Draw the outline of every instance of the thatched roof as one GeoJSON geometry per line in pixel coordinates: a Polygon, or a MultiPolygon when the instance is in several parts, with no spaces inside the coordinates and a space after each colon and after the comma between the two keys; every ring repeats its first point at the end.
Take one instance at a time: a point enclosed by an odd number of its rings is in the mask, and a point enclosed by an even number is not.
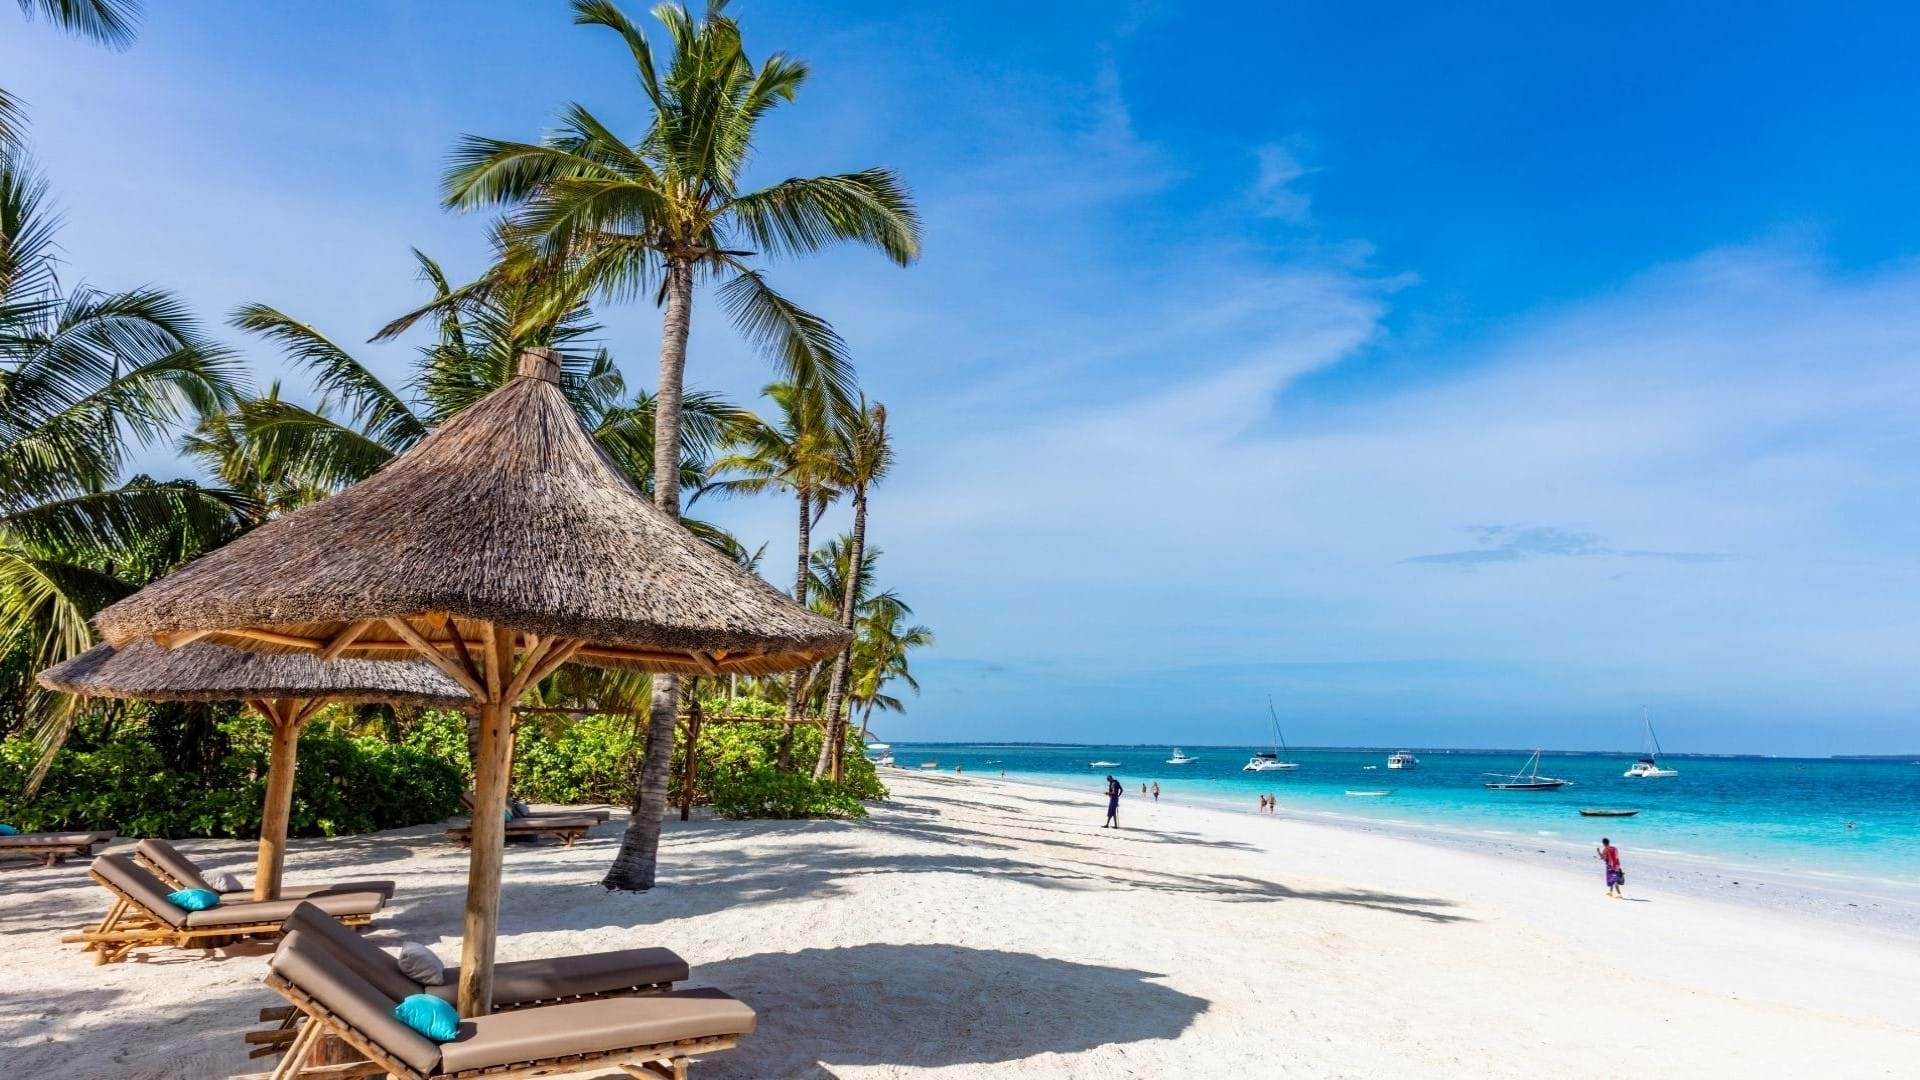
{"type": "MultiPolygon", "coordinates": [[[[797,667],[834,654],[848,638],[840,626],[808,611],[706,545],[652,505],[601,451],[560,392],[557,361],[543,350],[528,350],[519,376],[454,417],[370,479],[240,537],[101,612],[95,624],[117,646],[145,636],[196,637],[251,649],[310,652],[358,622],[398,617],[451,615],[464,640],[478,640],[471,619],[549,637],[584,639],[575,662],[655,671],[764,673],[797,667]]],[[[383,622],[355,630],[353,645],[337,655],[393,660],[416,654],[383,622]]]]}
{"type": "Polygon", "coordinates": [[[351,659],[324,662],[308,655],[274,655],[199,642],[168,651],[149,640],[134,640],[119,649],[104,643],[39,674],[38,681],[48,689],[76,695],[146,700],[213,701],[295,698],[325,698],[333,701],[402,703],[451,708],[469,707],[473,701],[462,687],[427,661],[385,662],[351,659]]]}

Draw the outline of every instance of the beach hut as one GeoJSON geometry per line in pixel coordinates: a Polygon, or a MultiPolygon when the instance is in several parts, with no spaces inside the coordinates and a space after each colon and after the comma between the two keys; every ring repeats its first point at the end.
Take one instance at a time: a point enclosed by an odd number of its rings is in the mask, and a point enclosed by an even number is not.
{"type": "Polygon", "coordinates": [[[147,637],[170,649],[196,640],[273,653],[384,660],[426,658],[463,686],[479,716],[472,843],[459,993],[461,1015],[484,1015],[490,1004],[513,705],[529,688],[564,662],[680,674],[769,674],[831,657],[848,639],[839,624],[811,613],[694,537],[632,486],[595,443],[562,392],[557,354],[530,348],[520,356],[515,378],[452,418],[373,477],[316,504],[266,524],[100,612],[95,624],[116,648],[147,637]]]}
{"type": "Polygon", "coordinates": [[[333,660],[306,654],[265,654],[201,642],[168,651],[151,640],[135,639],[119,650],[104,643],[41,673],[37,679],[45,688],[79,696],[162,701],[245,701],[269,723],[272,735],[253,896],[260,901],[279,899],[301,728],[326,704],[376,702],[459,709],[471,708],[472,701],[462,686],[428,661],[382,662],[354,659],[333,660]]]}

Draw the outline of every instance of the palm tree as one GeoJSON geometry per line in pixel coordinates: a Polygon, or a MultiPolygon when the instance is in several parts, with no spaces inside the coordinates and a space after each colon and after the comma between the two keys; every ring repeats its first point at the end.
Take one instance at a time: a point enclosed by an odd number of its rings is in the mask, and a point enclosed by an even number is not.
{"type": "MultiPolygon", "coordinates": [[[[755,494],[773,490],[790,492],[797,498],[798,534],[794,597],[798,603],[807,603],[808,559],[811,552],[811,529],[839,493],[835,485],[837,467],[827,405],[822,396],[792,383],[775,383],[763,391],[778,406],[780,419],[777,426],[756,420],[734,450],[713,462],[714,477],[705,490],[723,494],[755,494]]],[[[797,674],[787,679],[786,724],[778,744],[776,767],[784,771],[791,767],[795,720],[801,717],[801,680],[797,674]]]]}
{"type": "MultiPolygon", "coordinates": [[[[152,444],[178,425],[225,408],[238,398],[234,358],[208,340],[177,298],[151,287],[110,294],[82,286],[63,291],[55,273],[54,221],[43,206],[47,187],[18,150],[0,152],[0,655],[25,645],[34,671],[73,656],[93,643],[88,621],[96,610],[200,550],[222,541],[240,527],[249,509],[241,498],[186,482],[120,478],[131,444],[152,444]]],[[[49,756],[64,738],[71,712],[34,693],[34,722],[49,756]]]]}
{"type": "Polygon", "coordinates": [[[866,740],[872,711],[877,707],[887,711],[904,712],[904,704],[897,698],[883,693],[886,686],[896,679],[904,683],[917,695],[920,688],[910,669],[909,654],[913,650],[932,646],[935,642],[932,630],[922,624],[902,625],[913,610],[890,592],[874,599],[860,619],[854,651],[853,673],[849,697],[854,706],[863,710],[859,738],[866,740]]]}
{"type": "MultiPolygon", "coordinates": [[[[856,408],[845,417],[836,453],[841,479],[851,493],[853,524],[849,539],[849,564],[862,566],[867,524],[868,497],[871,488],[883,480],[892,467],[893,451],[886,430],[886,410],[879,402],[869,407],[863,396],[856,408]]],[[[845,721],[841,714],[853,648],[851,641],[835,658],[825,705],[826,735],[814,772],[816,779],[828,774],[836,782],[840,779],[845,721]]],[[[840,597],[839,620],[849,632],[854,630],[856,598],[854,590],[848,590],[840,597]]]]}
{"type": "MultiPolygon", "coordinates": [[[[140,10],[138,0],[18,0],[22,13],[29,21],[41,16],[60,29],[116,50],[123,50],[133,43],[140,10]]],[[[0,149],[18,143],[24,121],[17,101],[0,88],[0,149]]]]}
{"type": "MultiPolygon", "coordinates": [[[[665,467],[654,493],[656,504],[670,515],[680,510],[675,468],[683,377],[696,282],[718,280],[718,300],[741,333],[770,352],[786,381],[816,387],[843,400],[853,380],[843,343],[828,324],[775,292],[749,259],[759,254],[797,257],[843,241],[868,245],[904,266],[919,254],[919,222],[909,194],[891,171],[879,168],[841,175],[791,179],[745,193],[740,182],[759,122],[796,92],[809,73],[805,63],[775,53],[756,66],[743,50],[739,28],[716,0],[697,21],[681,3],[664,3],[653,9],[674,44],[663,78],[645,34],[610,0],[574,0],[575,23],[604,27],[618,33],[632,56],[653,117],[638,141],[627,144],[582,105],[569,106],[558,132],[537,144],[467,136],[458,146],[444,184],[449,207],[515,206],[514,226],[546,259],[565,262],[604,295],[620,298],[652,295],[663,310],[656,457],[665,467]]],[[[647,745],[630,825],[604,883],[610,888],[640,890],[652,887],[675,730],[677,679],[656,678],[647,745]]]]}

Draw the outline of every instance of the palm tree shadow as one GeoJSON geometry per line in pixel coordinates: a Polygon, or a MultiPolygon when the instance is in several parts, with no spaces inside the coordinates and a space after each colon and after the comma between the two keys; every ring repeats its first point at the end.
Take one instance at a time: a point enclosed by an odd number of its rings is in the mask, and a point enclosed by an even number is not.
{"type": "Polygon", "coordinates": [[[891,1066],[912,1068],[1009,1063],[1043,1054],[1070,1054],[1108,1045],[1177,1038],[1210,1003],[1159,984],[1154,973],[1069,962],[1029,954],[941,945],[868,944],[858,946],[757,954],[699,966],[696,981],[723,987],[747,1000],[759,1014],[759,1027],[734,1050],[699,1063],[703,1077],[827,1078],[843,1066],[891,1066]]]}

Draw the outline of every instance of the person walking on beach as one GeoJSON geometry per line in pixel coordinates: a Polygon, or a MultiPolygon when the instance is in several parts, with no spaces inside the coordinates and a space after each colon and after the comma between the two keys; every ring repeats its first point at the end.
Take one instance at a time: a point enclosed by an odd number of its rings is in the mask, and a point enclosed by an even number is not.
{"type": "Polygon", "coordinates": [[[1101,826],[1105,828],[1118,828],[1117,817],[1118,804],[1124,789],[1118,780],[1109,774],[1107,778],[1107,789],[1108,805],[1106,822],[1101,826]]]}
{"type": "Polygon", "coordinates": [[[1152,786],[1151,795],[1153,801],[1156,802],[1160,793],[1159,785],[1155,782],[1152,786]]]}
{"type": "Polygon", "coordinates": [[[1610,839],[1603,837],[1597,855],[1603,862],[1608,895],[1613,898],[1624,899],[1622,888],[1624,881],[1624,873],[1621,867],[1618,849],[1610,843],[1610,839]]]}

